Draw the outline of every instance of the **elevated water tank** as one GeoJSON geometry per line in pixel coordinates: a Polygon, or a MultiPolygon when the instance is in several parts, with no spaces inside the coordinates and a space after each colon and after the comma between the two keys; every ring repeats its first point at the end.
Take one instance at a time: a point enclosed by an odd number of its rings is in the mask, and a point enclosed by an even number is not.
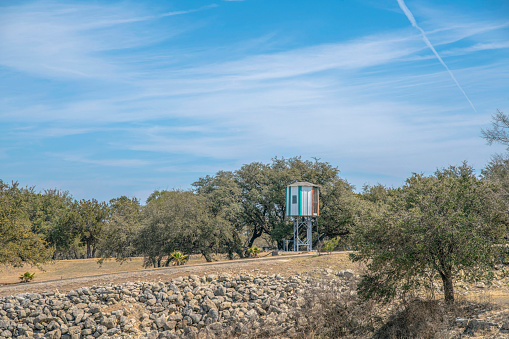
{"type": "Polygon", "coordinates": [[[296,182],[287,186],[286,197],[286,216],[291,217],[319,217],[319,185],[314,184],[307,182],[296,182]]]}

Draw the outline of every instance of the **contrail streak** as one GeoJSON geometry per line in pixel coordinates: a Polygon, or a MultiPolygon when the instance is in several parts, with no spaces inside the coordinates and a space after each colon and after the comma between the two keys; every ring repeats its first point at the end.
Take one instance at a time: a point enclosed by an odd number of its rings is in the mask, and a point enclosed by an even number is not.
{"type": "Polygon", "coordinates": [[[406,5],[404,0],[397,0],[400,7],[403,11],[411,23],[413,27],[417,28],[420,32],[425,43],[432,51],[439,61],[445,68],[451,77],[465,97],[471,106],[476,113],[477,111],[475,107],[459,83],[456,79],[452,72],[445,63],[442,59],[429,40],[426,35],[424,31],[418,26],[416,21],[413,15],[406,5]]]}

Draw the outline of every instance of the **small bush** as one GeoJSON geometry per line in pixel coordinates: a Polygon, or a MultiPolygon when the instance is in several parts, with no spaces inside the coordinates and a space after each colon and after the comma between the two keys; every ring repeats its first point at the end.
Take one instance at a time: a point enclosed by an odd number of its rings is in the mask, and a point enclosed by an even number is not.
{"type": "Polygon", "coordinates": [[[189,256],[188,255],[184,255],[182,252],[178,251],[175,251],[170,254],[171,258],[170,260],[173,262],[173,265],[180,266],[180,265],[184,265],[187,261],[189,256]]]}
{"type": "Polygon", "coordinates": [[[388,320],[382,327],[378,329],[373,338],[434,338],[436,334],[446,329],[448,325],[445,315],[447,313],[442,303],[435,300],[423,300],[417,299],[407,304],[401,311],[390,316],[388,320]]]}
{"type": "Polygon", "coordinates": [[[335,237],[335,238],[325,241],[324,246],[324,250],[329,254],[334,250],[336,249],[341,239],[341,237],[339,236],[335,237]]]}
{"type": "Polygon", "coordinates": [[[259,257],[259,255],[262,251],[261,249],[255,246],[247,249],[247,253],[252,257],[259,257]]]}
{"type": "Polygon", "coordinates": [[[19,278],[22,283],[27,283],[34,279],[35,273],[26,272],[22,274],[21,274],[19,278]]]}
{"type": "Polygon", "coordinates": [[[373,332],[377,325],[381,324],[381,317],[377,313],[374,302],[361,300],[355,292],[356,286],[355,278],[347,280],[336,280],[324,281],[314,287],[306,297],[304,305],[300,311],[296,318],[302,317],[307,319],[304,325],[299,328],[296,332],[306,333],[308,336],[322,338],[355,337],[364,337],[368,334],[373,332]]]}
{"type": "MultiPolygon", "coordinates": [[[[365,301],[357,297],[355,292],[356,284],[355,278],[318,281],[307,289],[301,300],[296,302],[303,306],[289,312],[289,318],[295,331],[295,338],[318,338],[322,339],[343,337],[350,338],[360,338],[369,337],[375,330],[383,324],[382,319],[375,303],[371,301],[365,301]]],[[[254,328],[252,324],[246,324],[246,329],[250,329],[248,338],[275,338],[286,337],[282,328],[277,324],[254,328]]]]}

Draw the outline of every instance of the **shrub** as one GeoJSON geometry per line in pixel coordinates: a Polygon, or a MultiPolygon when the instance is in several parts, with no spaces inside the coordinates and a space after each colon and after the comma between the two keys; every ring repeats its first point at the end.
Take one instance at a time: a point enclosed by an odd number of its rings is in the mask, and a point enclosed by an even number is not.
{"type": "Polygon", "coordinates": [[[22,283],[27,283],[34,279],[35,273],[26,272],[22,274],[21,274],[19,278],[22,283]]]}
{"type": "Polygon", "coordinates": [[[182,252],[178,251],[175,251],[170,254],[171,258],[171,261],[173,261],[173,265],[180,266],[180,265],[184,265],[187,261],[189,256],[188,255],[184,255],[182,252]]]}
{"type": "Polygon", "coordinates": [[[261,249],[255,246],[247,249],[247,253],[252,257],[259,257],[259,255],[262,251],[261,249]]]}
{"type": "Polygon", "coordinates": [[[324,281],[311,289],[309,294],[305,298],[305,304],[296,316],[297,319],[302,317],[307,319],[304,326],[299,327],[298,332],[304,333],[321,338],[354,337],[363,337],[370,333],[372,333],[375,327],[382,319],[376,315],[375,303],[371,301],[365,301],[359,298],[356,293],[352,293],[356,287],[356,283],[354,278],[347,280],[338,280],[324,281]]]}
{"type": "Polygon", "coordinates": [[[324,246],[324,250],[329,254],[337,247],[341,238],[340,236],[335,237],[335,238],[325,241],[324,246]]]}

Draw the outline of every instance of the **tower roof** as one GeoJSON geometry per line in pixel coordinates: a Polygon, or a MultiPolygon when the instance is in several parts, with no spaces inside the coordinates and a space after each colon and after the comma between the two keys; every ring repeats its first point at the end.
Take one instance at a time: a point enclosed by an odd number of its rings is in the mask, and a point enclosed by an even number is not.
{"type": "Polygon", "coordinates": [[[287,186],[295,187],[299,186],[306,187],[320,187],[320,185],[315,184],[304,181],[300,181],[302,182],[296,182],[292,184],[291,184],[287,186]]]}

